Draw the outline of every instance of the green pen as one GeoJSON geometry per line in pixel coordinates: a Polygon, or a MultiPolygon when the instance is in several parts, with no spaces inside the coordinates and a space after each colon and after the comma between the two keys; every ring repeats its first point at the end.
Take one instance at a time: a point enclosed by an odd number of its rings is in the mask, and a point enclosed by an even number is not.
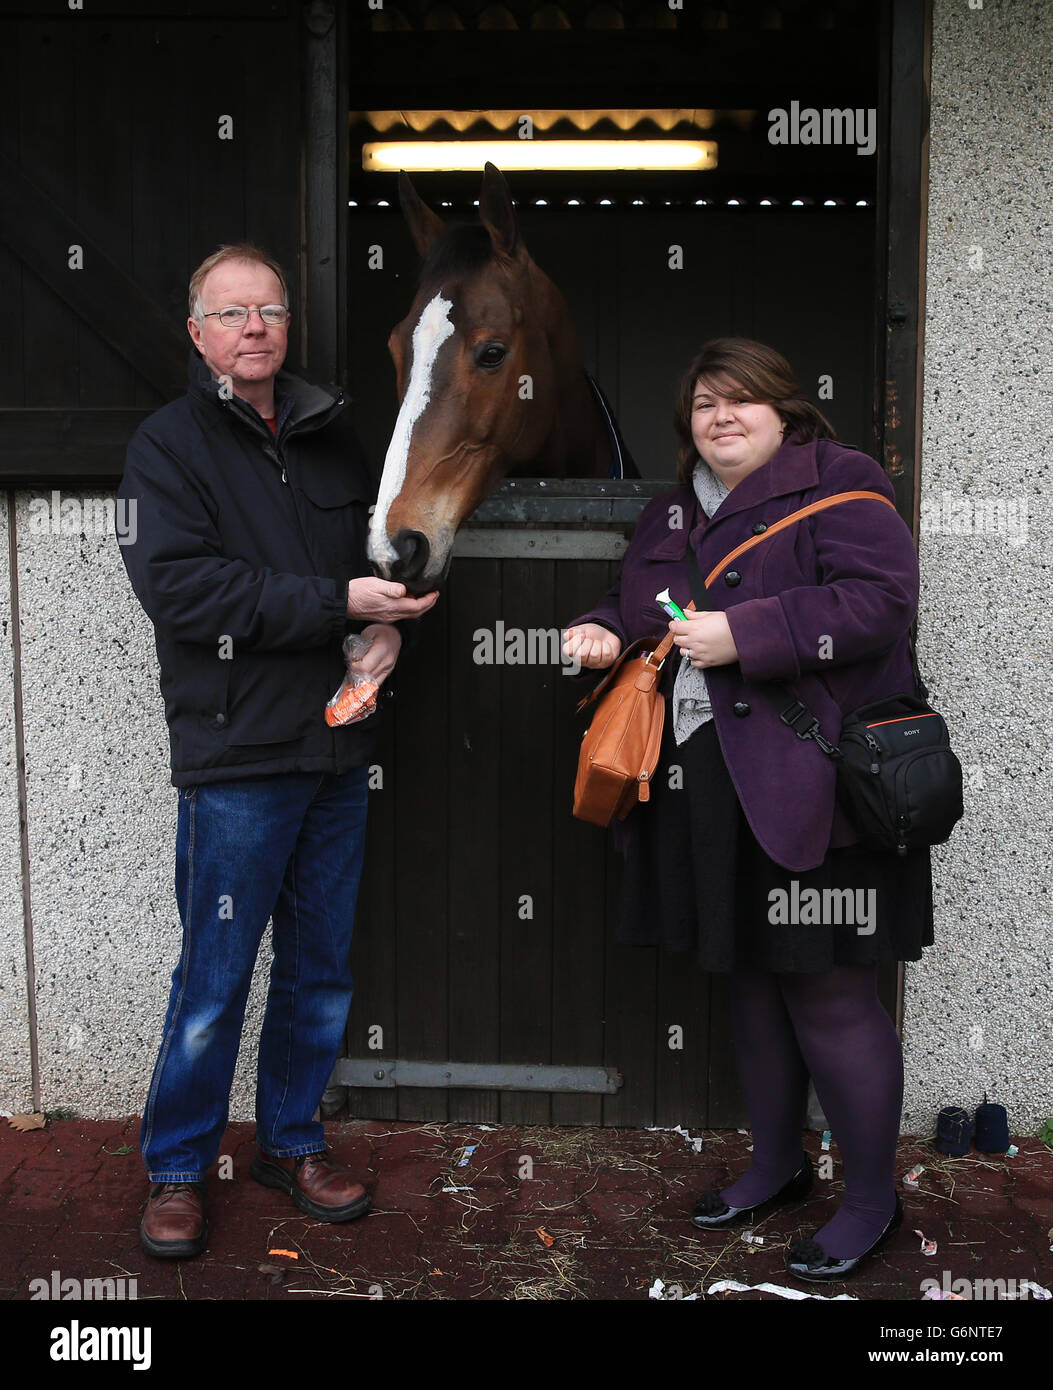
{"type": "Polygon", "coordinates": [[[655,595],[656,600],[670,617],[682,621],[687,621],[687,615],[672,599],[667,588],[655,595]]]}

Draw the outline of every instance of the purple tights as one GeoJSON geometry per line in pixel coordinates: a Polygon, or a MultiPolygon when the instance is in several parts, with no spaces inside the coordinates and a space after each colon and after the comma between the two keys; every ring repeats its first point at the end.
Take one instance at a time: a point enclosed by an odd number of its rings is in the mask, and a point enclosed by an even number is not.
{"type": "Polygon", "coordinates": [[[724,1202],[738,1207],[751,1206],[773,1195],[797,1171],[803,1160],[801,1130],[809,1073],[843,1159],[845,1198],[837,1213],[813,1236],[830,1257],[852,1258],[866,1251],[886,1225],[895,1208],[894,1163],[902,1103],[903,1077],[902,1054],[895,1028],[876,994],[875,966],[839,966],[820,974],[779,973],[742,968],[732,975],[732,1022],[738,1069],[752,1127],[753,1159],[743,1178],[720,1192],[724,1202]]]}

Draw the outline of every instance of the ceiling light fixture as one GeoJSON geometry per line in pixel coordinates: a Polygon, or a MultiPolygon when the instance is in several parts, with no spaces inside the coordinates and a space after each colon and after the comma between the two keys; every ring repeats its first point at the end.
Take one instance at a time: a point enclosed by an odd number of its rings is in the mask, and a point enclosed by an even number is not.
{"type": "Polygon", "coordinates": [[[422,141],[372,142],[363,145],[362,166],[366,172],[395,172],[457,171],[481,173],[485,163],[492,162],[504,171],[629,170],[698,171],[717,167],[717,142],[687,140],[514,140],[510,141],[422,141]]]}

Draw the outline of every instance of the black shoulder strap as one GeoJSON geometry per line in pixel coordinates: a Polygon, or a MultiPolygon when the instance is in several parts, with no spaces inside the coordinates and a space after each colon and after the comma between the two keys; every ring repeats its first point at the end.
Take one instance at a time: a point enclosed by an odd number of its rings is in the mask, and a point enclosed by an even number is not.
{"type": "Polygon", "coordinates": [[[912,666],[916,687],[916,693],[927,703],[929,699],[929,691],[922,678],[916,654],[916,619],[908,637],[912,666]]]}

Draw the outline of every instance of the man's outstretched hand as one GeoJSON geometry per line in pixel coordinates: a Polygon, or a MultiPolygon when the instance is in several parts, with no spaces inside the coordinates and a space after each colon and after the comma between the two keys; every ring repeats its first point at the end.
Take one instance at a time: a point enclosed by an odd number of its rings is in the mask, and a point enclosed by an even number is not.
{"type": "Polygon", "coordinates": [[[393,623],[401,620],[418,618],[431,609],[437,601],[439,595],[437,590],[419,597],[409,596],[404,584],[373,577],[364,577],[350,581],[348,588],[347,618],[367,619],[383,623],[393,623]]]}

